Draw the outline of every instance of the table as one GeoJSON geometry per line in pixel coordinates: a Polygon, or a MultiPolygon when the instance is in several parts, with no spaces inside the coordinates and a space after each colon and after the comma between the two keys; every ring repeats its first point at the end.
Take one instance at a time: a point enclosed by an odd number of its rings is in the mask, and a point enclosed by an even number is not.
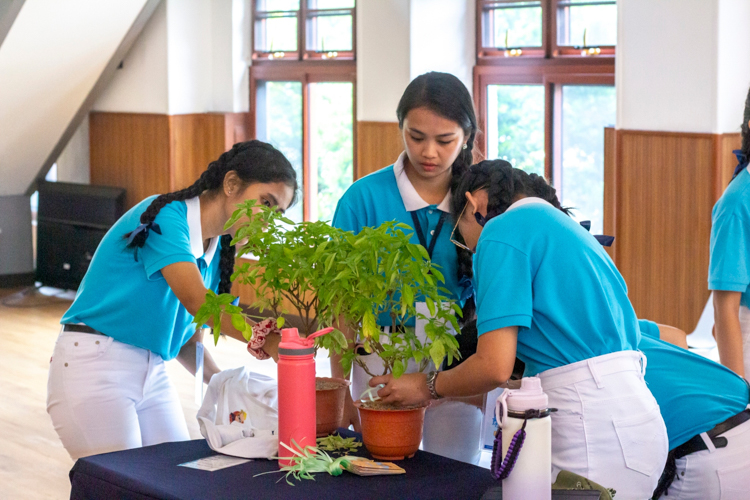
{"type": "MultiPolygon", "coordinates": [[[[205,440],[169,443],[82,458],[77,461],[70,473],[71,487],[71,500],[118,499],[126,500],[167,499],[305,499],[348,499],[352,500],[405,498],[414,499],[479,499],[494,486],[493,498],[498,498],[498,482],[493,479],[489,470],[419,450],[414,457],[397,463],[406,470],[406,475],[361,477],[345,472],[336,478],[327,474],[315,474],[315,481],[304,480],[292,486],[286,483],[281,472],[254,477],[259,473],[278,470],[277,461],[257,460],[213,472],[197,470],[178,466],[183,463],[217,454],[208,447],[205,440]]],[[[349,430],[340,434],[353,435],[349,430]]],[[[364,450],[360,455],[369,456],[364,450]]]]}

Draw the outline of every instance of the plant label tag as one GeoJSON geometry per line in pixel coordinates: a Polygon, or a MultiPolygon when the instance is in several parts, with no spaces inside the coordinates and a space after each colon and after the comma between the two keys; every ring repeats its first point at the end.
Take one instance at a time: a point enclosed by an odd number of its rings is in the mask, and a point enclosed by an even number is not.
{"type": "Polygon", "coordinates": [[[214,471],[242,464],[251,461],[247,459],[223,455],[215,455],[177,465],[179,466],[212,472],[214,471]]]}

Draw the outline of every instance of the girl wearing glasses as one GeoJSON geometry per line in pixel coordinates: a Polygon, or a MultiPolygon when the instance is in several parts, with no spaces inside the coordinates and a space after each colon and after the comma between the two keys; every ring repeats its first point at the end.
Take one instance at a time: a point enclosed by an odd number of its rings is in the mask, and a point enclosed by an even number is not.
{"type": "MultiPolygon", "coordinates": [[[[364,227],[376,227],[384,222],[395,220],[414,228],[413,242],[424,246],[445,277],[444,287],[451,292],[445,298],[460,300],[470,281],[461,278],[471,273],[471,254],[451,245],[449,216],[452,187],[460,176],[472,163],[472,153],[477,127],[477,122],[470,93],[457,77],[449,74],[432,72],[417,77],[408,85],[397,107],[397,115],[405,149],[394,164],[373,173],[354,183],[339,201],[333,220],[333,226],[357,233],[364,227]]],[[[427,412],[425,419],[424,446],[426,450],[463,461],[477,463],[479,459],[482,412],[476,406],[452,401],[427,412]]],[[[368,386],[369,377],[361,367],[355,364],[353,369],[352,394],[358,398],[368,386]]],[[[370,372],[383,371],[378,355],[361,356],[371,368],[370,372]]],[[[348,401],[346,422],[360,427],[356,410],[348,401]]],[[[332,376],[343,377],[343,372],[338,358],[331,358],[332,376]]],[[[385,331],[391,323],[390,318],[386,314],[377,320],[385,331]]],[[[473,316],[473,311],[465,310],[464,319],[473,316]]],[[[353,339],[355,332],[345,332],[353,339]]]]}
{"type": "Polygon", "coordinates": [[[467,247],[476,250],[474,261],[479,340],[476,353],[456,368],[436,374],[407,374],[396,380],[389,376],[372,378],[370,385],[387,384],[377,393],[388,403],[412,404],[438,397],[467,396],[486,392],[508,381],[517,355],[526,365],[525,376],[539,376],[550,406],[559,410],[552,414],[552,451],[553,481],[560,469],[574,472],[615,490],[621,498],[650,498],[660,476],[668,451],[667,433],[657,403],[644,382],[645,358],[637,351],[640,333],[636,315],[629,301],[624,280],[597,240],[570,217],[558,201],[554,189],[541,177],[515,169],[504,160],[485,161],[471,167],[455,189],[451,207],[467,247]]]}

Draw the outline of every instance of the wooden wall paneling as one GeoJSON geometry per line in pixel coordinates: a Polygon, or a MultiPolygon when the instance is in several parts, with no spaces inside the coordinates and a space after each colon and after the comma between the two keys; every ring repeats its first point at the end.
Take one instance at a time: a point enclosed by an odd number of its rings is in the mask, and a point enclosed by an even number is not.
{"type": "Polygon", "coordinates": [[[223,114],[186,114],[169,116],[170,128],[170,191],[182,189],[191,185],[206,169],[210,163],[218,158],[225,150],[225,118],[223,114]]]}
{"type": "Polygon", "coordinates": [[[229,150],[235,143],[244,142],[251,139],[252,137],[250,126],[250,113],[226,113],[224,125],[225,143],[224,149],[229,150]]]}
{"type": "Polygon", "coordinates": [[[169,120],[166,115],[148,114],[91,112],[90,117],[89,133],[90,137],[90,179],[92,184],[122,187],[127,190],[127,209],[149,196],[170,191],[170,141],[169,120]]]}
{"type": "Polygon", "coordinates": [[[715,156],[713,135],[707,134],[648,132],[620,130],[617,134],[617,209],[616,214],[617,264],[628,285],[630,298],[639,317],[677,326],[689,332],[693,330],[708,298],[707,280],[711,213],[714,202],[713,165],[715,156]]]}
{"type": "Polygon", "coordinates": [[[715,136],[717,140],[716,150],[717,182],[715,197],[717,201],[730,182],[737,163],[737,159],[732,151],[741,148],[741,133],[728,133],[715,136]]]}
{"type": "MultiPolygon", "coordinates": [[[[617,198],[616,194],[617,178],[617,132],[614,128],[608,127],[604,129],[604,170],[603,174],[604,182],[603,211],[603,232],[607,235],[616,235],[617,230],[616,223],[616,218],[617,198]]],[[[616,255],[618,242],[616,238],[612,246],[604,248],[617,265],[616,255]]]]}
{"type": "Polygon", "coordinates": [[[355,175],[355,180],[394,163],[404,149],[399,127],[397,122],[383,122],[357,121],[357,161],[355,175]]]}

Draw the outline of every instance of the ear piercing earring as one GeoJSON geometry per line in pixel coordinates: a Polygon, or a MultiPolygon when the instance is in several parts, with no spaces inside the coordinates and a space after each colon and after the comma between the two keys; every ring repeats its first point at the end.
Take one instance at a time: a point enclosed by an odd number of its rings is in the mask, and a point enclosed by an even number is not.
{"type": "Polygon", "coordinates": [[[464,150],[466,150],[468,148],[467,144],[464,144],[462,148],[464,150]]]}

